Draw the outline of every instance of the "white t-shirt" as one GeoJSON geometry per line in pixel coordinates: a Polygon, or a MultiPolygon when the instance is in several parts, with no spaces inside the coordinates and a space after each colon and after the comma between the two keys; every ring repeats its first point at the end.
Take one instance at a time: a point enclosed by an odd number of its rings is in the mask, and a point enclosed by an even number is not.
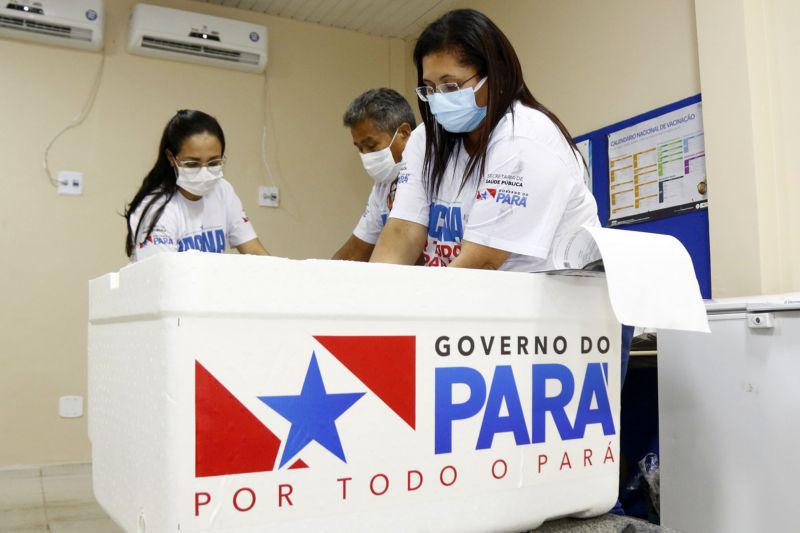
{"type": "Polygon", "coordinates": [[[398,179],[396,177],[394,180],[382,183],[376,183],[372,189],[365,209],[353,233],[359,239],[372,245],[376,244],[380,234],[387,221],[393,204],[398,179]]]}
{"type": "MultiPolygon", "coordinates": [[[[160,199],[150,208],[135,238],[132,262],[163,252],[181,252],[189,250],[222,253],[229,247],[238,246],[257,237],[239,199],[230,183],[221,178],[212,190],[197,201],[188,200],[178,190],[167,205],[149,236],[145,238],[146,232],[154,215],[164,200],[160,199]]],[[[135,232],[143,209],[152,200],[152,196],[147,196],[130,217],[131,232],[135,232]]]]}
{"type": "Polygon", "coordinates": [[[445,171],[439,191],[431,201],[422,178],[426,133],[423,124],[414,130],[404,151],[403,158],[405,166],[398,179],[397,195],[390,216],[428,226],[428,233],[424,256],[426,266],[445,266],[460,253],[462,240],[510,252],[510,256],[499,269],[532,272],[554,269],[556,263],[552,255],[552,242],[571,235],[582,225],[599,226],[596,203],[584,182],[585,168],[580,158],[567,142],[556,125],[543,113],[515,102],[513,118],[510,110],[500,121],[490,137],[485,162],[485,173],[479,178],[474,174],[460,190],[461,183],[469,156],[463,148],[451,158],[445,171]]]}

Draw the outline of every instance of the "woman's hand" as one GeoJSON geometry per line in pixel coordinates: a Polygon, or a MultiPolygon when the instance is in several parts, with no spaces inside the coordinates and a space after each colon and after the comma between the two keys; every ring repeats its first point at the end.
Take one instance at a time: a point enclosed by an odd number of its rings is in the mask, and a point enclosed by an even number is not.
{"type": "Polygon", "coordinates": [[[510,252],[489,247],[466,241],[462,241],[460,255],[449,263],[448,267],[463,268],[485,269],[496,270],[506,261],[511,254],[510,252]]]}

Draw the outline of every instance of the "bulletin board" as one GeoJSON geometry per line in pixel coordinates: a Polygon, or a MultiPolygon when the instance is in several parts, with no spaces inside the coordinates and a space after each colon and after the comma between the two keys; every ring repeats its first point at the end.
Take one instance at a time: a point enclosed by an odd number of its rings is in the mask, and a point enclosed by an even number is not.
{"type": "MultiPolygon", "coordinates": [[[[708,208],[690,210],[667,217],[617,226],[618,229],[656,233],[674,236],[683,244],[691,256],[703,298],[711,298],[711,283],[708,208]]],[[[589,157],[584,156],[590,166],[591,180],[591,189],[598,206],[598,215],[603,226],[609,226],[610,211],[609,178],[609,153],[608,136],[646,121],[691,105],[701,103],[701,95],[698,94],[580,136],[575,137],[576,143],[583,143],[582,148],[589,151],[589,157]]]]}

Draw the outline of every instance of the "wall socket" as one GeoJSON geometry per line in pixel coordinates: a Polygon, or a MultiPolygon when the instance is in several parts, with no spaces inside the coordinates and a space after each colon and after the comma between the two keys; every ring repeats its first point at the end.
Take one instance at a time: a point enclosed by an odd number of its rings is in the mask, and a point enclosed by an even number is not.
{"type": "Polygon", "coordinates": [[[57,193],[60,195],[82,195],[83,177],[83,173],[74,171],[59,171],[57,179],[58,185],[57,193]]]}
{"type": "Polygon", "coordinates": [[[259,186],[258,191],[258,205],[265,207],[278,207],[280,198],[278,186],[259,186]]]}
{"type": "Polygon", "coordinates": [[[59,416],[63,418],[80,418],[83,414],[83,396],[63,396],[59,398],[59,416]]]}

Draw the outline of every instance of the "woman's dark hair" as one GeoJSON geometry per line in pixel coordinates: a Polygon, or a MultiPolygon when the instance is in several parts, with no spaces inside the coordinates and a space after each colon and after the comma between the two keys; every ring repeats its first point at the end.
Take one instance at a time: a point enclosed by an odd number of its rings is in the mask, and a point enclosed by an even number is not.
{"type": "MultiPolygon", "coordinates": [[[[432,53],[447,52],[455,56],[462,65],[476,67],[479,78],[487,77],[488,95],[487,113],[473,154],[468,161],[461,185],[463,187],[476,168],[483,174],[485,170],[485,158],[490,135],[499,122],[508,111],[513,112],[513,103],[518,100],[524,105],[540,111],[552,120],[573,148],[575,144],[566,128],[556,116],[536,100],[524,82],[521,65],[511,43],[498,27],[485,15],[473,9],[461,9],[448,12],[425,28],[417,41],[413,55],[418,75],[418,87],[423,85],[422,59],[432,53]]],[[[458,150],[462,149],[467,133],[449,133],[437,123],[427,102],[420,101],[419,106],[426,131],[426,144],[423,174],[431,199],[437,193],[449,160],[458,150]]]]}
{"type": "Polygon", "coordinates": [[[132,256],[136,238],[149,211],[162,197],[166,198],[153,215],[144,237],[149,237],[168,203],[177,192],[176,173],[167,156],[167,149],[175,156],[179,153],[185,140],[193,135],[207,133],[216,137],[221,144],[223,156],[225,151],[225,139],[223,131],[215,118],[203,112],[194,110],[179,110],[169,121],[164,129],[160,142],[157,160],[152,168],[145,177],[140,188],[124,212],[128,227],[125,248],[128,257],[132,256]],[[132,232],[130,224],[131,215],[144,203],[137,226],[132,232]]]}

